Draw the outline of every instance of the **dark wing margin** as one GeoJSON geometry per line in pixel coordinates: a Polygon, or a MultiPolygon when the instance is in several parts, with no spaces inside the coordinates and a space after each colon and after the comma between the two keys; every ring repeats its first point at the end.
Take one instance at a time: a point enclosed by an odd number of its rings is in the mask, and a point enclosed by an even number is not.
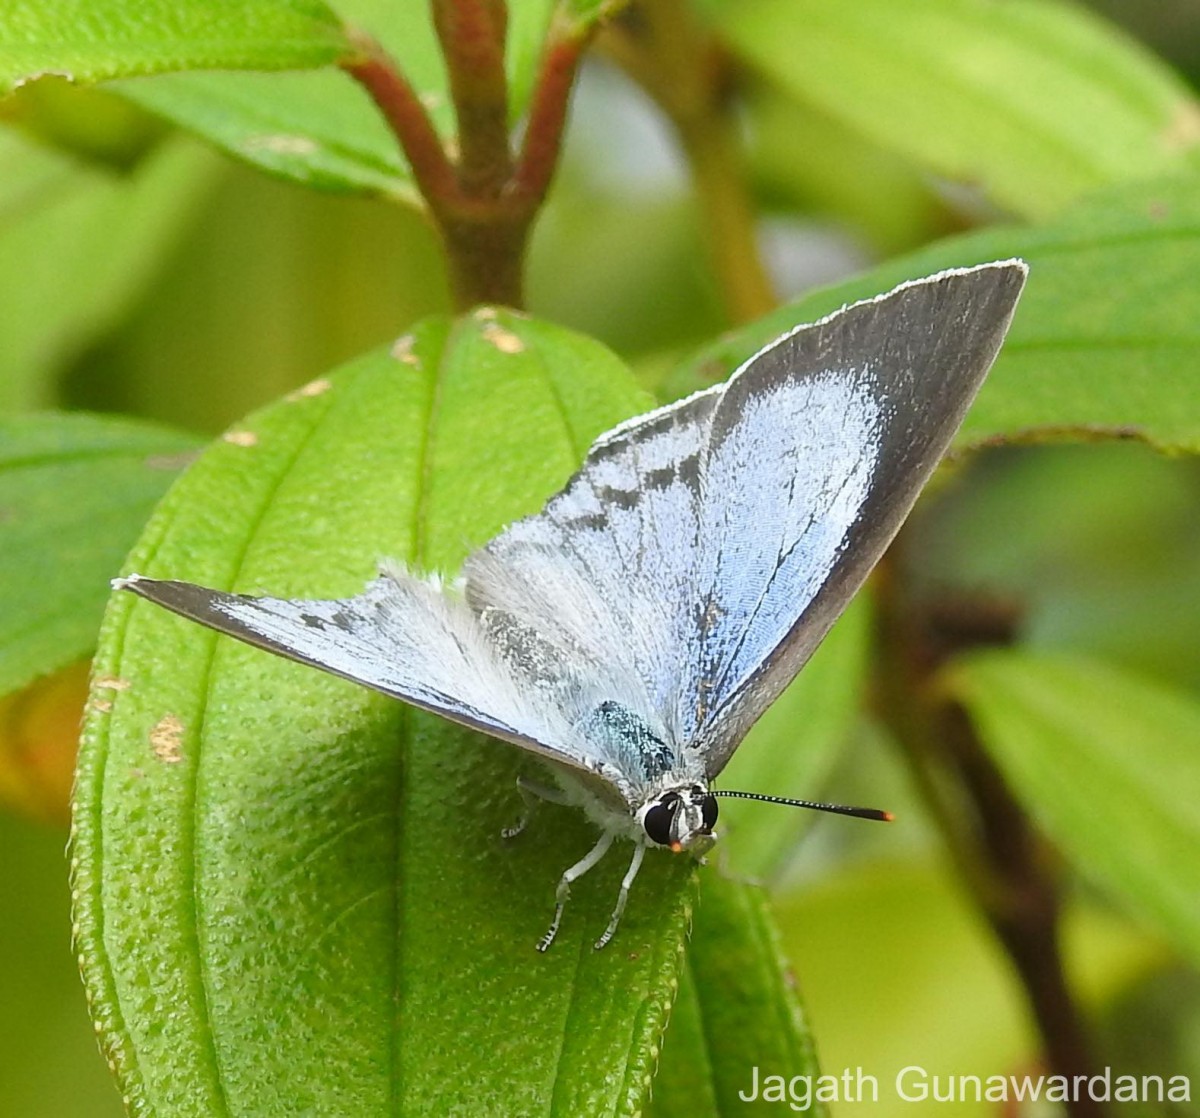
{"type": "Polygon", "coordinates": [[[619,791],[611,777],[585,758],[548,744],[558,739],[554,714],[529,707],[480,637],[473,618],[462,605],[447,598],[436,586],[400,572],[386,571],[356,597],[330,600],[294,600],[244,595],[210,589],[184,581],[151,579],[137,574],[114,580],[113,588],[127,590],[198,623],[285,658],[316,667],[448,719],[460,725],[511,742],[543,758],[568,767],[608,787],[609,799],[619,791]]]}
{"type": "Polygon", "coordinates": [[[892,540],[957,431],[1003,341],[1028,271],[1023,261],[1011,260],[937,273],[798,329],[751,357],[731,378],[714,414],[703,472],[703,549],[697,573],[695,618],[686,657],[696,676],[681,695],[678,719],[710,778],[718,774],[748,730],[806,662],[892,540]]]}

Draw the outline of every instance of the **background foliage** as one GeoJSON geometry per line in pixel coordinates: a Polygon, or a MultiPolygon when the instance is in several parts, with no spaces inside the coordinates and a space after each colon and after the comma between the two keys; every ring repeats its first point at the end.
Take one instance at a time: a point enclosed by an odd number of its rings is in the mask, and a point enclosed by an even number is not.
{"type": "MultiPolygon", "coordinates": [[[[837,1114],[908,1113],[888,1087],[900,1066],[1000,1076],[1041,1068],[1200,1076],[1200,892],[1195,855],[1200,833],[1200,237],[1200,25],[1192,5],[965,0],[511,1],[504,58],[443,22],[456,11],[494,21],[498,3],[9,0],[0,10],[0,427],[0,959],[0,1112],[28,1115],[121,1113],[95,1035],[136,1114],[430,1113],[726,1115],[775,1109],[737,1101],[752,1065],[790,1075],[860,1066],[884,1084],[879,1106],[837,1105],[837,1114]],[[612,949],[590,952],[622,867],[607,865],[577,889],[559,945],[535,957],[556,874],[587,844],[587,825],[551,808],[516,844],[500,844],[521,759],[352,688],[232,644],[128,599],[105,606],[107,578],[125,566],[275,593],[350,594],[382,553],[444,568],[560,485],[595,435],[621,418],[715,380],[780,330],[934,269],[1017,254],[1032,276],[1008,342],[944,469],[874,581],[730,765],[727,786],[887,805],[902,821],[881,829],[733,804],[717,864],[703,871],[651,858],[612,949]],[[498,210],[488,143],[517,125],[513,227],[538,216],[523,270],[525,315],[475,310],[471,268],[438,241],[462,214],[438,164],[372,102],[373,40],[392,58],[465,181],[498,210]],[[546,203],[554,112],[586,47],[563,150],[546,203]],[[78,721],[87,701],[69,888],[62,856],[78,721]]],[[[948,1116],[997,1112],[964,1102],[938,1106],[948,1116]]]]}

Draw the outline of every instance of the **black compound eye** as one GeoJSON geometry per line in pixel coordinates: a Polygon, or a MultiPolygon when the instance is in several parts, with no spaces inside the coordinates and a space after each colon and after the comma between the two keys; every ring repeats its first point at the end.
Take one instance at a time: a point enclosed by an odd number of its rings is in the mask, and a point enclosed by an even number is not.
{"type": "Polygon", "coordinates": [[[679,804],[679,797],[675,794],[669,794],[663,800],[648,809],[643,818],[643,827],[649,838],[657,844],[668,846],[672,844],[671,825],[679,804]]]}
{"type": "Polygon", "coordinates": [[[718,805],[717,798],[710,794],[705,794],[701,801],[701,809],[704,828],[706,832],[711,832],[716,824],[718,816],[718,805]]]}

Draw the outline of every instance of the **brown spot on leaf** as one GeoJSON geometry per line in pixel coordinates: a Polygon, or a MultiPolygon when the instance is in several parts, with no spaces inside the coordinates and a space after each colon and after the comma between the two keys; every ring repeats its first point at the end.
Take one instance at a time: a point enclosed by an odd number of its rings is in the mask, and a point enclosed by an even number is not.
{"type": "Polygon", "coordinates": [[[1200,143],[1200,106],[1193,100],[1188,98],[1181,101],[1162,135],[1166,149],[1172,152],[1188,150],[1200,143]]]}
{"type": "Polygon", "coordinates": [[[495,323],[487,323],[482,330],[483,338],[501,352],[508,354],[516,354],[524,351],[525,347],[523,342],[517,335],[495,323]]]}
{"type": "Polygon", "coordinates": [[[182,762],[182,736],[184,728],[182,721],[173,714],[164,715],[150,732],[149,739],[155,756],[162,762],[172,764],[182,762]]]}
{"type": "Polygon", "coordinates": [[[258,437],[255,433],[248,431],[228,431],[223,436],[223,440],[228,443],[241,447],[252,447],[258,444],[258,437]]]}
{"type": "Polygon", "coordinates": [[[131,686],[130,681],[116,676],[98,676],[93,681],[93,688],[104,688],[116,691],[123,691],[128,690],[131,686]]]}
{"type": "Polygon", "coordinates": [[[393,344],[390,351],[392,357],[402,363],[412,366],[419,366],[421,359],[412,351],[416,341],[412,334],[406,334],[397,339],[393,344]]]}
{"type": "Polygon", "coordinates": [[[324,394],[333,386],[327,378],[320,378],[310,382],[289,394],[286,399],[290,402],[295,402],[307,398],[315,397],[324,394]]]}
{"type": "Polygon", "coordinates": [[[318,149],[317,143],[308,136],[281,134],[264,134],[249,137],[241,142],[240,147],[243,152],[250,153],[266,151],[274,154],[303,156],[314,154],[318,149]]]}
{"type": "Polygon", "coordinates": [[[151,455],[144,459],[144,465],[149,469],[173,472],[180,470],[189,465],[199,456],[199,449],[184,451],[174,454],[151,455]]]}

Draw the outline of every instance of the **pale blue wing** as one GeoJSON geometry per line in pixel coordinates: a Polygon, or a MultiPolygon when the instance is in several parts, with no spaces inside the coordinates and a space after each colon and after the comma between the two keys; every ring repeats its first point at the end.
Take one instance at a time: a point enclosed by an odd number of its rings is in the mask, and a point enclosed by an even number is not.
{"type": "MultiPolygon", "coordinates": [[[[720,387],[624,424],[597,441],[576,474],[539,514],[517,522],[471,557],[464,567],[467,600],[488,630],[542,635],[567,654],[556,659],[527,652],[524,639],[517,640],[511,660],[515,670],[554,692],[555,700],[581,723],[603,704],[617,702],[636,716],[655,741],[673,747],[682,741],[673,720],[678,698],[691,669],[682,656],[689,640],[697,561],[701,545],[700,465],[720,387]]],[[[662,764],[657,754],[640,766],[634,746],[614,754],[612,741],[594,746],[637,777],[653,778],[662,764]]]]}
{"type": "Polygon", "coordinates": [[[467,599],[487,630],[513,635],[509,661],[578,723],[603,703],[614,701],[629,709],[650,734],[623,751],[593,742],[591,748],[636,779],[653,775],[659,762],[648,752],[664,742],[677,772],[717,775],[747,730],[806,661],[883,552],[943,453],[984,377],[1007,328],[1026,270],[1021,262],[1004,262],[928,277],[799,329],[754,356],[726,384],[625,424],[597,441],[579,471],[542,512],[517,523],[467,561],[467,599]],[[537,651],[543,637],[551,653],[537,651]]]}
{"type": "Polygon", "coordinates": [[[939,273],[801,328],[755,356],[732,377],[712,419],[703,472],[702,552],[695,574],[697,623],[682,654],[696,670],[680,697],[679,723],[712,777],[719,772],[746,732],[807,660],[883,553],[951,441],[997,354],[1027,273],[1021,261],[1010,261],[939,273]]]}
{"type": "Polygon", "coordinates": [[[471,728],[501,738],[585,776],[608,799],[627,799],[621,774],[589,759],[574,744],[579,738],[555,707],[537,703],[537,697],[519,687],[480,630],[475,618],[462,602],[444,593],[438,585],[389,568],[357,597],[333,600],[294,600],[227,593],[180,581],[152,579],[137,575],[113,583],[190,619],[284,657],[320,668],[471,728]]]}

